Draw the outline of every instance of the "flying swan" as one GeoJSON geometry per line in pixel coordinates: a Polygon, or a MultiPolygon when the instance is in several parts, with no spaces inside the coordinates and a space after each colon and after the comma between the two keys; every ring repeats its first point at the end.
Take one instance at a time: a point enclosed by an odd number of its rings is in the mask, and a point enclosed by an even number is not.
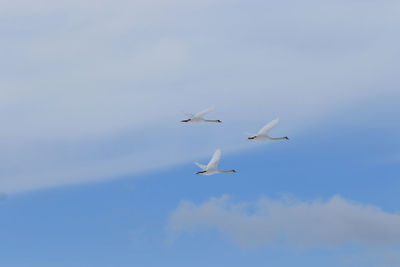
{"type": "Polygon", "coordinates": [[[207,109],[195,114],[184,114],[189,118],[185,120],[180,121],[183,122],[213,122],[220,123],[223,121],[219,120],[208,120],[203,118],[203,116],[213,111],[214,109],[215,108],[211,107],[207,109]]]}
{"type": "Polygon", "coordinates": [[[218,170],[218,164],[221,158],[221,150],[219,149],[217,149],[214,153],[212,157],[212,158],[208,164],[209,165],[205,165],[195,162],[196,165],[202,169],[202,171],[195,172],[197,173],[195,174],[208,175],[206,176],[220,173],[233,173],[237,172],[235,170],[221,171],[218,170]]]}
{"type": "Polygon", "coordinates": [[[279,120],[279,118],[277,118],[267,124],[256,134],[250,137],[247,138],[250,140],[262,141],[269,140],[280,140],[284,139],[288,140],[289,139],[287,136],[276,138],[270,137],[268,134],[270,130],[278,124],[279,120]]]}

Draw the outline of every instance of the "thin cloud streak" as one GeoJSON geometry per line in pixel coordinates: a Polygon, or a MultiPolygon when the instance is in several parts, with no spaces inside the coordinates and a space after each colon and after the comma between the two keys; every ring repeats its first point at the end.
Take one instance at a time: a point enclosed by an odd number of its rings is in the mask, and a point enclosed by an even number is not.
{"type": "Polygon", "coordinates": [[[303,1],[301,5],[292,0],[293,5],[255,1],[150,1],[118,1],[110,2],[78,1],[19,1],[0,2],[1,33],[5,42],[0,43],[0,50],[5,51],[0,64],[0,70],[4,77],[0,81],[0,163],[1,173],[0,188],[8,193],[83,182],[164,167],[170,164],[182,163],[207,154],[219,147],[225,150],[237,147],[243,132],[256,130],[269,120],[279,116],[282,122],[275,133],[293,134],[315,124],[328,115],[341,113],[378,94],[397,96],[399,82],[393,70],[398,69],[400,38],[395,32],[400,25],[400,18],[392,13],[399,5],[398,1],[388,1],[386,5],[370,3],[339,1],[325,5],[313,0],[303,1]],[[184,127],[175,123],[182,119],[181,111],[194,112],[215,105],[215,115],[222,119],[224,132],[207,127],[214,135],[207,134],[204,126],[184,127]],[[314,12],[316,4],[320,12],[314,12]],[[121,149],[123,145],[130,150],[121,149]],[[107,171],[99,173],[104,167],[107,171]]]}

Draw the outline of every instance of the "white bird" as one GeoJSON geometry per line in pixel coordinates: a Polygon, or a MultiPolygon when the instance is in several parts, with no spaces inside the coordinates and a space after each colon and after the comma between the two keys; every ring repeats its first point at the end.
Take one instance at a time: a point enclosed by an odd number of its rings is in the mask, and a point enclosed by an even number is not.
{"type": "Polygon", "coordinates": [[[202,169],[202,171],[196,172],[196,174],[209,175],[211,175],[221,173],[233,173],[237,172],[235,170],[221,171],[218,170],[218,164],[221,158],[221,150],[219,149],[217,149],[214,153],[212,157],[212,158],[208,164],[209,165],[205,165],[195,162],[196,165],[202,169]]]}
{"type": "Polygon", "coordinates": [[[289,139],[287,136],[276,138],[270,137],[268,134],[270,130],[278,124],[279,120],[279,118],[277,118],[267,124],[256,134],[250,137],[247,138],[250,140],[262,141],[269,140],[280,140],[284,139],[288,140],[289,139]]]}
{"type": "Polygon", "coordinates": [[[207,109],[195,114],[184,114],[189,117],[188,118],[188,119],[180,121],[183,122],[215,122],[220,123],[223,121],[219,120],[208,120],[203,118],[203,116],[213,111],[214,109],[215,108],[211,107],[207,109]]]}

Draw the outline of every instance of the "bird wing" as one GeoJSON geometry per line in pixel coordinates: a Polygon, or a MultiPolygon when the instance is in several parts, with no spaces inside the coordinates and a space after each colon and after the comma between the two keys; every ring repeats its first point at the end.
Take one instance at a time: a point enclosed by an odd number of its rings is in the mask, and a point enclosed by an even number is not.
{"type": "Polygon", "coordinates": [[[219,149],[217,149],[214,153],[211,160],[210,161],[207,166],[207,170],[216,170],[221,157],[221,150],[219,149]]]}
{"type": "Polygon", "coordinates": [[[197,166],[203,170],[205,170],[207,167],[207,165],[204,165],[197,162],[194,162],[197,166]]]}
{"type": "Polygon", "coordinates": [[[264,126],[257,134],[258,135],[265,135],[274,127],[278,124],[279,120],[279,118],[277,118],[275,119],[264,126]]]}
{"type": "Polygon", "coordinates": [[[190,118],[194,117],[194,114],[190,113],[183,112],[183,113],[186,117],[190,118]]]}
{"type": "Polygon", "coordinates": [[[207,114],[213,111],[214,109],[214,107],[211,107],[207,109],[202,111],[195,114],[194,117],[202,117],[207,114]]]}

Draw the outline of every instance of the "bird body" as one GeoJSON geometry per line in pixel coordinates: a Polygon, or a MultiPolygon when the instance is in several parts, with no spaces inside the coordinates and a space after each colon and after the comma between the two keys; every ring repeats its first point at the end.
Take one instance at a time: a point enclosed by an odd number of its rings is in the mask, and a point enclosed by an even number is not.
{"type": "Polygon", "coordinates": [[[184,114],[189,118],[181,121],[182,122],[195,122],[193,123],[200,122],[213,122],[220,123],[223,121],[219,120],[208,120],[203,118],[205,115],[213,111],[214,109],[215,108],[211,107],[207,109],[202,111],[195,114],[184,114]]]}
{"type": "Polygon", "coordinates": [[[288,140],[289,138],[287,136],[275,138],[271,137],[268,135],[269,131],[277,125],[279,121],[279,118],[277,118],[267,124],[256,134],[249,137],[247,138],[250,140],[260,141],[275,140],[288,140]]]}
{"type": "Polygon", "coordinates": [[[221,150],[219,149],[217,149],[214,153],[211,160],[210,161],[207,165],[205,165],[195,162],[196,165],[202,169],[203,170],[195,173],[198,174],[205,175],[207,176],[220,173],[233,173],[237,172],[234,170],[222,171],[218,170],[218,164],[221,158],[221,150]]]}

